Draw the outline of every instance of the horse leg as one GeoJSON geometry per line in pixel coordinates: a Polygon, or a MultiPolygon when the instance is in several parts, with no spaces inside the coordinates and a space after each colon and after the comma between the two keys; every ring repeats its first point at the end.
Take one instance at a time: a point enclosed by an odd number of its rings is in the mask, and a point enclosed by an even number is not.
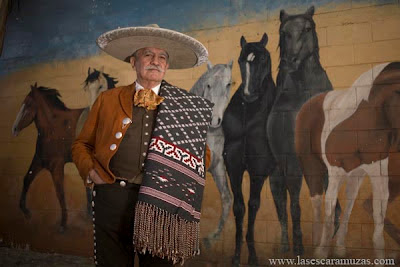
{"type": "Polygon", "coordinates": [[[41,164],[41,161],[37,155],[35,154],[28,171],[25,176],[24,179],[23,187],[22,192],[20,197],[20,201],[19,205],[26,218],[30,219],[31,215],[30,210],[26,208],[26,196],[30,186],[36,176],[43,168],[41,164]]]}
{"type": "Polygon", "coordinates": [[[373,194],[373,212],[374,226],[373,241],[375,253],[376,258],[383,259],[385,255],[385,243],[383,233],[384,225],[384,221],[386,213],[389,195],[389,191],[388,182],[389,179],[388,174],[388,159],[384,159],[384,160],[376,162],[368,166],[369,170],[366,170],[370,178],[373,194]],[[378,173],[373,170],[379,170],[378,173]]]}
{"type": "Polygon", "coordinates": [[[53,182],[56,190],[56,194],[60,205],[62,214],[61,215],[61,220],[60,225],[59,232],[64,232],[66,228],[67,216],[66,204],[65,200],[64,191],[64,163],[60,161],[60,162],[55,163],[52,167],[50,171],[52,175],[53,182]]]}
{"type": "Polygon", "coordinates": [[[323,198],[322,196],[324,191],[323,184],[324,174],[317,175],[319,174],[313,172],[313,165],[303,165],[309,167],[303,168],[304,172],[304,177],[310,192],[311,201],[313,210],[312,240],[314,248],[319,244],[321,236],[321,218],[322,202],[323,198]]]}
{"type": "Polygon", "coordinates": [[[285,187],[284,176],[278,175],[277,170],[275,170],[274,174],[270,176],[270,186],[274,201],[278,217],[281,227],[281,252],[284,253],[289,251],[288,228],[288,221],[286,207],[287,200],[287,196],[285,187]]]}
{"type": "Polygon", "coordinates": [[[235,247],[235,253],[232,260],[232,264],[235,266],[238,266],[240,262],[240,254],[242,245],[243,235],[243,219],[245,211],[242,188],[243,175],[244,171],[244,167],[240,165],[235,166],[237,167],[231,170],[228,166],[228,170],[229,178],[231,183],[231,187],[233,194],[233,213],[235,216],[236,231],[235,242],[236,240],[235,247]]]}
{"type": "Polygon", "coordinates": [[[361,171],[358,171],[347,178],[346,189],[346,196],[347,202],[344,214],[342,219],[340,223],[340,226],[337,233],[336,245],[334,249],[334,255],[338,257],[345,257],[346,253],[345,240],[348,230],[348,224],[354,203],[357,197],[358,192],[361,185],[363,181],[365,173],[363,170],[359,169],[361,171]]]}
{"type": "MultiPolygon", "coordinates": [[[[394,157],[399,157],[394,152],[389,155],[389,196],[388,205],[393,202],[400,193],[400,166],[397,159],[394,157]]],[[[385,225],[384,229],[392,239],[396,241],[397,244],[400,244],[400,230],[389,218],[385,218],[384,223],[385,225]]],[[[364,201],[363,205],[364,209],[369,213],[367,214],[373,214],[372,201],[371,195],[367,200],[364,201]]]]}
{"type": "Polygon", "coordinates": [[[232,202],[233,202],[231,193],[228,185],[225,168],[221,157],[221,159],[214,168],[209,170],[211,173],[215,182],[220,193],[222,207],[222,211],[219,222],[218,226],[215,231],[214,231],[206,237],[204,241],[207,246],[211,246],[211,241],[219,238],[227,218],[229,215],[230,210],[232,206],[232,202]]]}
{"type": "Polygon", "coordinates": [[[300,192],[302,184],[302,175],[298,176],[290,176],[286,177],[286,185],[288,189],[290,196],[290,209],[292,218],[293,236],[293,251],[295,255],[303,255],[304,249],[302,241],[301,220],[301,211],[299,199],[300,192]]]}
{"type": "MultiPolygon", "coordinates": [[[[335,208],[334,228],[333,236],[331,237],[334,237],[339,228],[340,224],[341,207],[339,201],[340,200],[337,200],[335,208]]],[[[327,171],[324,177],[324,191],[325,193],[328,187],[329,179],[329,177],[328,172],[327,171]]]]}
{"type": "Polygon", "coordinates": [[[250,175],[250,196],[248,204],[248,230],[246,235],[246,239],[248,248],[249,255],[248,260],[248,264],[257,266],[258,264],[254,242],[254,226],[257,213],[260,206],[260,194],[265,180],[265,176],[256,176],[250,175]]]}
{"type": "Polygon", "coordinates": [[[329,172],[329,184],[326,192],[325,199],[325,216],[321,240],[319,245],[315,251],[315,255],[320,258],[327,258],[328,252],[328,246],[333,234],[334,228],[333,230],[334,216],[334,210],[336,205],[338,193],[341,184],[345,175],[344,171],[336,167],[331,167],[335,169],[335,171],[329,172]]]}

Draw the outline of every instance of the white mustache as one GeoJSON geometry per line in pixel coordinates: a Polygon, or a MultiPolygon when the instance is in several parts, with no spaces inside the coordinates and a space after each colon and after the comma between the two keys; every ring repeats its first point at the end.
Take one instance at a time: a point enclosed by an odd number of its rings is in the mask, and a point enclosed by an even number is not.
{"type": "Polygon", "coordinates": [[[161,68],[161,67],[154,65],[150,65],[146,67],[145,66],[145,70],[156,70],[162,73],[166,72],[164,70],[164,69],[161,68]]]}

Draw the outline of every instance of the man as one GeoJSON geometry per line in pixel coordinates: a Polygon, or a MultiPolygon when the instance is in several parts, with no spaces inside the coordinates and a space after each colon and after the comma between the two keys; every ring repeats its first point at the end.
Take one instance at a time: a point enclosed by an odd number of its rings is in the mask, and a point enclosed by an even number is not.
{"type": "Polygon", "coordinates": [[[72,157],[87,187],[93,185],[94,257],[96,266],[133,266],[134,253],[138,252],[140,266],[170,266],[177,262],[181,262],[199,252],[199,229],[200,209],[205,177],[206,135],[211,116],[212,104],[206,100],[169,84],[163,80],[167,69],[180,69],[201,65],[208,57],[207,51],[201,43],[189,36],[153,26],[149,27],[134,27],[118,29],[105,33],[97,39],[98,46],[112,56],[130,63],[137,73],[137,79],[134,84],[109,90],[99,95],[80,134],[72,146],[72,157]]]}

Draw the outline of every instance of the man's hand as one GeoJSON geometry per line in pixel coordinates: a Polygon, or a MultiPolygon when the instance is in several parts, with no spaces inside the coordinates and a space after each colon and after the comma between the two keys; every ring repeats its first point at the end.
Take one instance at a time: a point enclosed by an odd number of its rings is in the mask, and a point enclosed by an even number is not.
{"type": "Polygon", "coordinates": [[[98,174],[96,170],[94,169],[93,169],[89,171],[89,177],[91,181],[93,181],[94,184],[104,184],[107,182],[104,182],[98,174]]]}

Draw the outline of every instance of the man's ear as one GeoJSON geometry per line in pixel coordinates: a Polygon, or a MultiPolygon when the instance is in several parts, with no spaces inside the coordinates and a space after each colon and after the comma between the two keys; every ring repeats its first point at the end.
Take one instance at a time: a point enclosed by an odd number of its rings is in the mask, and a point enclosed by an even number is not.
{"type": "Polygon", "coordinates": [[[136,60],[134,56],[131,56],[130,59],[130,63],[133,69],[135,68],[135,60],[136,60]]]}

